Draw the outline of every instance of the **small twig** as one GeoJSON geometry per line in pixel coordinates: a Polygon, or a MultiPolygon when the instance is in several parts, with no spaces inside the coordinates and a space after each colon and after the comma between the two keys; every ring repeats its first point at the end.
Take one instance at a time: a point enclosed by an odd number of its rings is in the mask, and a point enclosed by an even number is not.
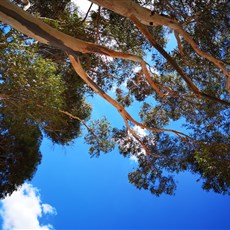
{"type": "Polygon", "coordinates": [[[181,132],[175,130],[169,129],[164,129],[152,127],[147,126],[137,121],[126,111],[124,107],[111,97],[102,90],[88,75],[83,68],[81,64],[79,59],[77,59],[71,54],[69,54],[69,57],[72,65],[78,75],[99,95],[107,101],[118,110],[124,121],[127,120],[128,120],[134,124],[144,129],[146,129],[155,132],[161,132],[161,133],[165,132],[174,133],[174,134],[183,136],[192,141],[194,141],[192,138],[185,134],[181,132]]]}
{"type": "Polygon", "coordinates": [[[92,2],[84,18],[80,23],[81,24],[83,24],[86,19],[87,18],[90,11],[93,5],[93,4],[92,2]]]}
{"type": "Polygon", "coordinates": [[[100,15],[100,11],[101,7],[99,5],[98,10],[98,12],[96,22],[96,27],[97,25],[96,32],[96,44],[99,44],[99,27],[100,15]]]}
{"type": "Polygon", "coordinates": [[[127,129],[133,137],[141,146],[144,150],[146,154],[151,156],[155,158],[158,158],[158,156],[154,154],[153,154],[147,149],[145,145],[136,134],[133,130],[134,129],[131,129],[129,125],[127,120],[125,119],[124,118],[125,124],[127,129]]]}

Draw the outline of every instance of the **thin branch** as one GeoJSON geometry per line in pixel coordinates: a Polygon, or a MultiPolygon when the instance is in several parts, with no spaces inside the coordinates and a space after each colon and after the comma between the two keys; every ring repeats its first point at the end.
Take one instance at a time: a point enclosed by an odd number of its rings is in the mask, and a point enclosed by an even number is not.
{"type": "Polygon", "coordinates": [[[184,57],[185,54],[184,53],[183,49],[179,35],[175,30],[174,33],[174,34],[177,41],[179,51],[182,57],[184,57]]]}
{"type": "Polygon", "coordinates": [[[210,100],[212,100],[225,105],[230,106],[230,102],[224,101],[213,96],[211,96],[205,93],[201,92],[200,91],[197,87],[192,81],[184,72],[178,65],[174,59],[160,46],[155,39],[151,34],[145,25],[144,25],[133,15],[131,15],[130,18],[136,26],[143,34],[149,41],[162,55],[171,65],[179,74],[186,82],[192,91],[199,97],[201,97],[201,96],[210,100]]]}
{"type": "Polygon", "coordinates": [[[97,25],[96,32],[96,43],[99,44],[99,28],[100,16],[100,12],[101,8],[99,5],[98,10],[98,12],[96,22],[96,27],[97,25]]]}
{"type": "Polygon", "coordinates": [[[145,145],[140,139],[129,125],[127,119],[124,119],[125,124],[127,129],[134,138],[141,146],[144,150],[146,154],[151,156],[155,158],[158,158],[158,156],[154,154],[151,153],[145,145]]]}
{"type": "Polygon", "coordinates": [[[191,79],[186,76],[186,75],[182,70],[177,64],[173,58],[165,51],[161,45],[157,43],[157,42],[147,28],[133,15],[131,15],[130,18],[136,26],[143,34],[153,46],[154,47],[160,52],[165,59],[169,61],[169,62],[173,67],[180,75],[186,82],[193,92],[198,95],[200,94],[199,90],[193,83],[191,79]]]}
{"type": "MultiPolygon", "coordinates": [[[[70,36],[63,33],[51,27],[45,23],[38,19],[23,11],[16,6],[8,2],[0,2],[1,9],[0,14],[0,19],[1,19],[14,27],[23,33],[45,44],[53,46],[62,50],[69,53],[73,53],[74,55],[78,52],[85,53],[96,53],[99,55],[104,55],[109,56],[115,58],[119,58],[128,60],[133,61],[139,63],[143,66],[143,58],[127,53],[115,51],[104,46],[84,41],[70,36]]],[[[154,89],[159,93],[161,93],[154,84],[149,77],[146,71],[146,77],[154,89]]]]}
{"type": "Polygon", "coordinates": [[[92,2],[84,18],[81,22],[80,24],[83,24],[86,19],[87,18],[90,11],[93,5],[93,4],[92,2]]]}
{"type": "MultiPolygon", "coordinates": [[[[88,131],[92,132],[92,129],[88,126],[86,122],[78,117],[66,111],[60,110],[58,110],[59,112],[68,116],[79,121],[86,127],[88,131]]],[[[94,136],[96,137],[95,133],[94,136]]]]}
{"type": "Polygon", "coordinates": [[[152,87],[159,95],[161,97],[165,96],[164,95],[159,89],[158,87],[151,77],[148,70],[147,71],[146,63],[143,61],[142,60],[141,67],[142,65],[142,70],[145,76],[147,81],[152,87]]]}
{"type": "Polygon", "coordinates": [[[230,74],[222,61],[217,59],[211,55],[204,51],[199,48],[199,47],[190,35],[190,34],[186,32],[183,28],[178,22],[177,20],[171,17],[159,15],[160,14],[152,14],[150,10],[144,7],[143,7],[131,0],[120,1],[114,0],[90,0],[90,1],[102,6],[113,11],[114,12],[119,14],[125,17],[130,18],[133,16],[137,18],[139,18],[138,19],[142,25],[165,26],[169,27],[174,30],[178,32],[184,39],[192,47],[194,51],[202,57],[208,60],[218,67],[218,68],[222,70],[222,71],[226,77],[230,78],[230,74]]]}
{"type": "Polygon", "coordinates": [[[118,110],[124,121],[127,120],[128,120],[134,124],[144,129],[145,129],[156,132],[168,132],[173,133],[180,137],[181,136],[182,136],[190,140],[191,141],[193,141],[193,139],[187,135],[181,132],[175,130],[169,129],[163,129],[152,127],[147,126],[138,122],[126,111],[124,107],[115,100],[112,98],[107,94],[96,84],[94,82],[88,75],[84,70],[79,60],[75,60],[77,59],[71,54],[68,54],[72,65],[76,72],[82,79],[84,81],[99,95],[107,101],[118,110]]]}

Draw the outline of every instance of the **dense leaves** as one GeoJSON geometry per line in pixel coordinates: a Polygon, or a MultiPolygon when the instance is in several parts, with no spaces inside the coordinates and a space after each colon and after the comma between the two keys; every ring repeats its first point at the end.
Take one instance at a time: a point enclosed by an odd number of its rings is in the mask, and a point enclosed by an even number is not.
{"type": "Polygon", "coordinates": [[[1,123],[0,127],[1,131],[1,161],[0,165],[1,181],[0,192],[1,190],[1,197],[11,193],[27,179],[31,179],[37,167],[41,160],[41,155],[39,151],[40,143],[42,136],[41,131],[55,143],[62,144],[67,144],[81,134],[81,120],[87,120],[90,115],[91,107],[85,100],[83,95],[84,91],[83,83],[70,68],[69,64],[64,62],[61,64],[37,54],[39,48],[37,44],[3,24],[1,26],[1,44],[2,48],[0,52],[0,103],[1,123]],[[79,119],[73,119],[64,113],[66,110],[79,119]]]}
{"type": "Polygon", "coordinates": [[[37,168],[41,161],[41,154],[39,150],[41,138],[41,132],[32,120],[17,120],[13,119],[6,115],[1,115],[0,122],[0,199],[7,195],[11,194],[16,188],[24,183],[25,179],[30,180],[33,176],[37,168]]]}
{"type": "MultiPolygon", "coordinates": [[[[65,144],[79,136],[81,123],[86,126],[85,142],[90,146],[89,155],[98,157],[101,152],[108,153],[118,146],[119,153],[136,161],[136,169],[128,174],[129,181],[139,189],[145,189],[158,196],[164,193],[172,195],[176,190],[175,175],[186,170],[198,175],[204,189],[223,194],[230,194],[230,124],[229,93],[226,89],[226,78],[219,66],[199,55],[198,49],[213,57],[225,67],[229,62],[229,14],[230,6],[228,1],[217,0],[211,1],[176,1],[166,0],[162,1],[134,0],[138,4],[151,10],[151,16],[157,15],[172,20],[176,20],[197,46],[192,48],[184,36],[166,26],[143,25],[142,30],[130,20],[107,9],[101,7],[79,17],[78,10],[69,0],[55,1],[31,1],[31,6],[28,11],[56,29],[79,39],[108,47],[125,55],[129,53],[144,58],[148,63],[149,80],[140,62],[114,58],[99,53],[77,55],[84,69],[97,86],[103,97],[110,95],[115,98],[121,107],[117,108],[125,123],[125,128],[112,127],[105,118],[88,123],[91,107],[85,100],[84,95],[93,95],[93,91],[75,74],[65,52],[43,44],[38,44],[13,30],[9,30],[6,26],[2,26],[0,60],[1,112],[4,120],[9,117],[17,129],[23,130],[22,124],[29,126],[31,130],[40,129],[56,143],[65,144]],[[136,121],[128,116],[125,112],[126,107],[136,110],[139,116],[136,121]],[[183,130],[187,129],[184,133],[170,129],[174,124],[183,124],[183,130]],[[195,92],[189,81],[200,91],[195,92]],[[170,50],[167,54],[163,49],[170,50]],[[157,89],[164,95],[160,95],[157,89]]],[[[21,140],[19,136],[8,127],[9,123],[3,123],[1,135],[13,135],[21,140]]],[[[8,147],[15,153],[17,145],[8,147]]],[[[14,185],[19,185],[22,180],[14,185]]]]}
{"type": "Polygon", "coordinates": [[[111,127],[109,123],[105,117],[100,120],[95,120],[89,124],[88,131],[84,138],[86,143],[90,145],[91,146],[89,149],[89,154],[93,157],[97,157],[99,156],[101,152],[106,153],[111,152],[113,149],[115,145],[113,138],[112,140],[111,131],[111,127]]]}

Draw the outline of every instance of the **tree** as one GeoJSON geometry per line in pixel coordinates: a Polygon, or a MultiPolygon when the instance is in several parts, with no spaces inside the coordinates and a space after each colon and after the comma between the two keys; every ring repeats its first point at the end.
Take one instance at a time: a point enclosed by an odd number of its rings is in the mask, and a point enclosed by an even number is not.
{"type": "Polygon", "coordinates": [[[0,197],[2,198],[8,194],[10,194],[27,179],[31,179],[41,160],[41,154],[39,150],[40,144],[42,137],[42,132],[55,143],[62,144],[67,144],[81,134],[81,122],[88,119],[90,115],[91,109],[90,105],[84,101],[84,90],[82,90],[83,82],[77,78],[73,78],[74,72],[69,70],[67,64],[63,63],[58,65],[50,59],[44,58],[39,54],[36,54],[38,50],[38,45],[16,31],[11,29],[5,25],[1,24],[0,28],[2,32],[1,37],[0,66],[0,88],[1,92],[0,109],[1,118],[0,127],[0,177],[1,181],[0,188],[0,197]],[[65,110],[66,109],[71,112],[76,118],[72,119],[65,110]]]}
{"type": "MultiPolygon", "coordinates": [[[[199,174],[203,180],[204,189],[226,194],[230,193],[229,166],[230,143],[229,138],[230,129],[229,112],[230,74],[228,70],[229,58],[229,45],[227,39],[229,35],[229,5],[227,1],[220,1],[216,0],[206,4],[202,1],[173,1],[169,0],[159,1],[139,0],[134,1],[130,0],[123,1],[107,0],[90,0],[99,6],[98,11],[94,11],[83,19],[74,22],[77,28],[84,23],[82,36],[69,32],[64,28],[69,28],[67,24],[61,25],[62,21],[56,21],[63,17],[62,11],[67,7],[69,1],[61,1],[61,7],[53,1],[46,1],[48,8],[53,9],[47,11],[47,18],[43,22],[39,16],[33,16],[7,1],[1,1],[0,6],[0,19],[17,30],[41,43],[39,52],[46,56],[45,48],[51,53],[51,58],[62,51],[61,59],[69,60],[78,76],[96,93],[106,100],[117,109],[118,113],[123,118],[125,127],[121,129],[112,129],[106,120],[96,121],[88,125],[82,120],[88,131],[85,139],[88,144],[92,145],[90,151],[92,155],[98,156],[100,151],[109,152],[117,143],[121,153],[125,156],[135,156],[139,164],[137,170],[129,174],[129,179],[136,187],[150,190],[153,194],[158,195],[164,193],[173,194],[176,186],[172,174],[179,171],[188,170],[199,174]],[[127,112],[126,108],[136,101],[142,102],[139,113],[139,120],[134,119],[132,115],[127,112]],[[171,121],[183,121],[189,132],[185,133],[168,128],[171,121]],[[166,52],[167,36],[175,36],[177,44],[172,52],[166,52]],[[113,87],[116,92],[115,100],[108,91],[113,87]],[[126,85],[125,90],[121,89],[120,85],[126,85]],[[143,59],[147,55],[149,63],[143,59]],[[52,14],[57,10],[57,15],[52,14]]],[[[67,106],[65,114],[74,119],[78,119],[67,106]]],[[[34,10],[40,11],[35,4],[34,8],[29,9],[32,14],[34,10]]],[[[74,15],[69,11],[70,18],[74,15]]]]}
{"type": "Polygon", "coordinates": [[[5,196],[10,194],[19,186],[23,184],[26,179],[31,180],[41,160],[41,154],[39,150],[40,143],[41,139],[41,133],[37,126],[30,120],[24,121],[16,121],[9,116],[1,115],[0,122],[0,190],[0,198],[4,198],[5,196]],[[20,129],[20,132],[17,130],[20,129]]]}

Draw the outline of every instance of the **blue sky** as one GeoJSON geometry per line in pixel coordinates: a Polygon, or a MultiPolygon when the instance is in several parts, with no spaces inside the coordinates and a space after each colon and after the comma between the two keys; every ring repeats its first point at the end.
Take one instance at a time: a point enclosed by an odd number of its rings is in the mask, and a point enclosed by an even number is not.
{"type": "MultiPolygon", "coordinates": [[[[127,175],[135,166],[135,162],[129,159],[122,157],[116,150],[99,158],[90,158],[88,152],[88,146],[84,144],[83,138],[78,138],[74,143],[67,147],[53,145],[50,141],[46,139],[42,142],[41,149],[43,156],[42,162],[32,181],[25,183],[20,190],[14,193],[1,202],[0,211],[0,225],[4,230],[9,229],[182,229],[230,229],[229,212],[230,214],[230,197],[220,195],[202,190],[201,183],[195,181],[198,177],[187,172],[176,176],[178,185],[175,196],[166,196],[156,197],[145,191],[136,189],[133,185],[129,184],[127,175]]],[[[117,114],[116,110],[97,96],[89,100],[94,104],[93,118],[99,118],[105,114],[115,127],[123,125],[122,120],[117,114]]],[[[134,106],[130,111],[132,114],[137,113],[136,109],[134,106]]]]}
{"type": "MultiPolygon", "coordinates": [[[[51,226],[55,229],[230,229],[229,215],[230,211],[230,197],[203,191],[199,182],[196,182],[197,177],[188,173],[184,173],[177,176],[178,186],[175,196],[167,196],[155,197],[146,191],[138,190],[128,182],[127,174],[135,167],[135,162],[122,157],[116,150],[99,158],[90,158],[87,152],[88,147],[84,143],[81,138],[75,141],[70,147],[64,147],[53,145],[47,138],[42,142],[41,150],[43,154],[43,159],[34,178],[30,183],[30,190],[36,188],[40,191],[35,191],[36,196],[27,196],[31,201],[30,205],[25,202],[25,194],[18,195],[10,202],[2,201],[2,214],[5,222],[10,215],[11,224],[20,217],[23,221],[23,225],[30,224],[31,219],[37,219],[39,226],[35,229],[52,229],[51,226]],[[41,209],[40,219],[38,213],[32,210],[39,209],[37,206],[41,209]],[[8,208],[10,213],[4,212],[3,207],[8,208]],[[21,208],[18,210],[12,209],[15,205],[21,208]],[[49,207],[46,213],[43,211],[44,207],[49,207]],[[27,208],[22,206],[27,204],[27,208]],[[45,226],[48,228],[41,228],[45,226]]],[[[98,117],[106,113],[108,118],[112,118],[114,123],[120,124],[121,120],[114,116],[114,111],[98,97],[92,100],[95,102],[93,117],[98,117]]]]}

